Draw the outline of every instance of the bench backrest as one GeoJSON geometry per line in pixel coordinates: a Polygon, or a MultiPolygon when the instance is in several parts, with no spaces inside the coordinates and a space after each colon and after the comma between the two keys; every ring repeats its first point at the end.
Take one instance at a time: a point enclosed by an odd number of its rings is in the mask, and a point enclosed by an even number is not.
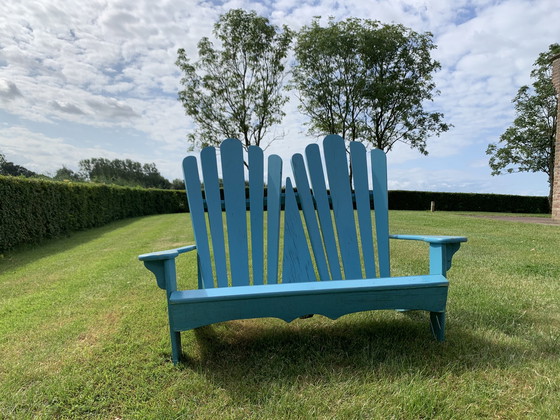
{"type": "Polygon", "coordinates": [[[308,145],[305,150],[305,162],[302,154],[295,154],[291,160],[294,182],[288,177],[284,180],[282,173],[282,159],[276,155],[270,155],[267,160],[266,183],[263,151],[259,147],[249,146],[245,162],[242,143],[235,139],[225,140],[220,146],[221,176],[223,180],[223,200],[221,195],[216,152],[215,147],[206,147],[200,154],[202,183],[196,157],[190,156],[184,159],[183,165],[187,194],[199,260],[199,287],[205,288],[286,282],[383,277],[389,277],[389,249],[386,159],[383,151],[376,149],[371,151],[368,165],[366,148],[359,142],[350,142],[349,151],[352,177],[350,177],[346,149],[343,139],[332,134],[323,140],[323,158],[317,144],[308,145]],[[281,213],[282,188],[285,184],[284,211],[281,213]],[[248,199],[246,195],[245,171],[248,171],[248,199]],[[371,199],[373,199],[375,223],[372,223],[371,199]]]}

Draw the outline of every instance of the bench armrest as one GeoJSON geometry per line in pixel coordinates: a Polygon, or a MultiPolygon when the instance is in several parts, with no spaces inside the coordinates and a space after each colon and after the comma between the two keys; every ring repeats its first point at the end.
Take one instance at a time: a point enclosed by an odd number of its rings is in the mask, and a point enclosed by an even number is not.
{"type": "Polygon", "coordinates": [[[196,245],[191,245],[169,250],[155,252],[139,255],[138,259],[141,261],[151,261],[171,259],[177,257],[179,254],[191,251],[196,249],[196,245]]]}
{"type": "Polygon", "coordinates": [[[168,295],[172,292],[176,290],[176,277],[175,258],[179,255],[196,249],[196,245],[191,245],[173,249],[139,255],[138,259],[144,262],[145,267],[152,272],[155,276],[159,287],[167,291],[168,295]]]}
{"type": "Polygon", "coordinates": [[[456,243],[467,242],[467,238],[462,236],[446,236],[424,235],[388,235],[391,239],[414,240],[427,242],[428,243],[456,243]]]}
{"type": "Polygon", "coordinates": [[[458,251],[462,242],[467,242],[467,238],[462,236],[443,236],[421,235],[389,235],[390,239],[413,240],[427,242],[430,246],[430,274],[440,274],[445,276],[447,271],[451,268],[453,255],[458,251]]]}

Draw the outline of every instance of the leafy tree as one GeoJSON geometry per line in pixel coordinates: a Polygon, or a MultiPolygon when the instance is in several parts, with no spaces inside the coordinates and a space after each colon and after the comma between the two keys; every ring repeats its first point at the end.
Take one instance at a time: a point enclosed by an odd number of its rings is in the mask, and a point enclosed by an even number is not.
{"type": "Polygon", "coordinates": [[[171,183],[171,187],[170,188],[174,190],[185,190],[185,185],[184,180],[176,178],[178,179],[174,179],[171,183]]]}
{"type": "Polygon", "coordinates": [[[171,187],[171,183],[160,174],[154,163],[146,164],[135,162],[129,159],[123,160],[116,159],[111,161],[105,158],[94,158],[90,159],[82,160],[79,163],[82,177],[86,179],[95,182],[125,186],[138,186],[146,188],[160,188],[167,189],[171,187]]]}
{"type": "Polygon", "coordinates": [[[266,18],[258,16],[255,12],[234,9],[221,16],[215,25],[213,33],[221,45],[218,49],[206,36],[198,42],[199,60],[192,65],[184,49],[179,49],[176,64],[183,73],[182,84],[184,89],[179,91],[179,98],[185,109],[186,114],[193,119],[197,127],[196,132],[188,136],[193,148],[211,145],[217,145],[226,138],[234,137],[241,139],[246,148],[250,145],[259,145],[268,133],[271,126],[280,122],[285,113],[281,110],[287,99],[281,91],[285,67],[285,60],[293,34],[285,25],[281,31],[266,18]]]}
{"type": "Polygon", "coordinates": [[[6,160],[5,155],[0,154],[0,175],[13,176],[34,177],[38,175],[34,172],[29,170],[22,166],[18,165],[6,160]]]}
{"type": "Polygon", "coordinates": [[[63,167],[57,170],[53,179],[59,181],[67,181],[82,182],[85,180],[82,174],[81,173],[77,173],[70,169],[63,166],[63,167]]]}
{"type": "Polygon", "coordinates": [[[516,116],[512,124],[500,137],[498,144],[494,143],[489,144],[486,153],[491,156],[489,162],[493,175],[520,172],[543,172],[548,175],[549,189],[549,203],[552,203],[552,192],[554,177],[554,163],[558,99],[552,81],[552,57],[560,53],[560,44],[555,43],[549,46],[549,50],[540,54],[534,64],[530,76],[534,80],[531,86],[522,86],[513,100],[516,116]]]}
{"type": "Polygon", "coordinates": [[[149,163],[142,166],[143,177],[139,177],[144,181],[142,185],[148,188],[152,188],[171,189],[171,183],[167,179],[162,176],[154,163],[149,163]]]}
{"type": "Polygon", "coordinates": [[[430,33],[418,33],[401,25],[380,23],[376,21],[351,18],[337,23],[331,18],[326,27],[321,27],[318,18],[309,26],[303,27],[296,37],[295,55],[296,59],[291,87],[299,92],[300,110],[309,117],[309,132],[317,136],[336,132],[346,139],[368,143],[387,152],[391,150],[397,141],[401,141],[427,155],[426,140],[430,135],[437,135],[448,130],[450,126],[443,122],[443,114],[424,110],[424,102],[431,101],[438,93],[431,75],[441,67],[438,62],[431,59],[430,51],[435,48],[430,33]]]}

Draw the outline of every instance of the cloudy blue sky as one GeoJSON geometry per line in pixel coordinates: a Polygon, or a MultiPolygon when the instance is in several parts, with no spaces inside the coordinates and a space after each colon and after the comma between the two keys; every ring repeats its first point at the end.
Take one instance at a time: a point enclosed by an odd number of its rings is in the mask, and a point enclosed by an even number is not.
{"type": "MultiPolygon", "coordinates": [[[[180,163],[187,150],[186,134],[194,129],[177,98],[180,75],[174,63],[177,49],[182,46],[192,58],[196,56],[196,44],[202,36],[211,36],[212,27],[218,16],[232,8],[254,10],[278,25],[286,24],[295,29],[310,23],[314,16],[357,17],[404,24],[419,32],[431,31],[438,47],[433,54],[443,67],[435,76],[440,95],[433,104],[455,126],[449,132],[428,142],[429,157],[425,157],[403,145],[388,154],[390,189],[505,193],[529,195],[547,195],[548,185],[544,174],[520,174],[491,177],[485,152],[488,143],[496,141],[513,120],[512,99],[521,85],[530,83],[529,75],[534,59],[553,42],[560,42],[560,5],[557,0],[325,0],[199,1],[107,0],[103,1],[47,0],[6,0],[0,15],[0,151],[9,160],[37,172],[53,174],[62,165],[77,171],[79,160],[94,157],[116,158],[155,163],[166,178],[181,178],[180,163]]],[[[286,137],[271,144],[268,151],[285,157],[302,150],[306,144],[317,140],[305,135],[305,118],[298,114],[296,99],[286,105],[287,116],[278,132],[283,131],[286,137]]]]}

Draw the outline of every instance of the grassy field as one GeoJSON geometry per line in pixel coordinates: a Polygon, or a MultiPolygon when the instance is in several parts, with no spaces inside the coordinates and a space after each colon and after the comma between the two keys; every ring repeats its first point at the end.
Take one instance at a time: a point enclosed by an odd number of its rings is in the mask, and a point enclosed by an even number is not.
{"type": "MultiPolygon", "coordinates": [[[[394,419],[560,418],[560,227],[466,217],[463,213],[391,212],[391,233],[468,235],[469,240],[456,255],[449,276],[451,282],[448,306],[447,342],[438,343],[430,338],[426,313],[381,311],[348,315],[336,321],[317,316],[288,323],[272,319],[234,321],[183,333],[183,347],[189,361],[175,368],[171,363],[164,292],[157,288],[153,277],[136,258],[138,254],[192,243],[192,232],[184,214],[132,219],[4,255],[0,260],[0,418],[153,418],[266,419],[365,418],[394,419]]],[[[392,243],[394,275],[427,273],[427,245],[399,240],[392,243]]],[[[187,254],[180,259],[179,270],[182,287],[196,285],[195,256],[187,254]]]]}

